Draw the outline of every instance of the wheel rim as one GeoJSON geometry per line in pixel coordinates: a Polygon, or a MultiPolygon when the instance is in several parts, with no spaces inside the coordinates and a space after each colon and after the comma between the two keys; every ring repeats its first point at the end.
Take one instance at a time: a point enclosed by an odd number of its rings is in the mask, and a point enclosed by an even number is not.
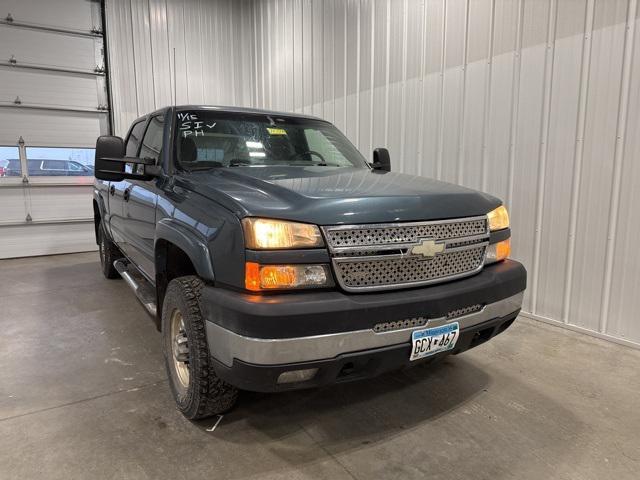
{"type": "Polygon", "coordinates": [[[189,384],[189,349],[185,326],[183,317],[180,311],[176,309],[172,312],[171,319],[171,342],[172,358],[174,366],[174,370],[178,381],[178,385],[183,391],[187,389],[189,384]]]}

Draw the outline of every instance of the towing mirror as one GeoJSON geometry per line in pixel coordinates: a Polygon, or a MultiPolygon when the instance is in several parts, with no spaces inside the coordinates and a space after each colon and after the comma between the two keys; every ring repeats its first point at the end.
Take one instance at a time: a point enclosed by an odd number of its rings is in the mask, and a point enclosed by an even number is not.
{"type": "Polygon", "coordinates": [[[97,139],[95,153],[95,177],[101,180],[112,181],[120,181],[124,179],[133,179],[148,180],[160,174],[159,169],[155,164],[155,160],[151,158],[125,157],[125,151],[124,142],[122,138],[115,136],[101,136],[97,139]]]}
{"type": "Polygon", "coordinates": [[[391,170],[390,158],[389,151],[385,148],[376,148],[373,152],[373,160],[372,167],[374,170],[378,170],[386,172],[390,172],[391,170]]]}

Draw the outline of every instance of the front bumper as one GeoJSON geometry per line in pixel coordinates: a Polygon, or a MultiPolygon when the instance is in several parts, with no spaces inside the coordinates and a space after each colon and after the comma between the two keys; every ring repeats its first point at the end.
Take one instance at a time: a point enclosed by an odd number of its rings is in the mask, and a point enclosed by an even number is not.
{"type": "Polygon", "coordinates": [[[203,289],[201,300],[207,323],[207,339],[219,375],[231,383],[244,389],[264,391],[290,389],[292,385],[280,385],[271,377],[277,372],[300,369],[311,363],[324,365],[314,381],[293,385],[297,388],[335,381],[340,377],[331,373],[342,364],[349,363],[348,356],[355,355],[362,361],[372,355],[376,358],[388,358],[375,368],[369,366],[365,371],[375,373],[408,364],[411,334],[413,330],[446,324],[449,312],[474,305],[483,305],[480,311],[455,318],[462,331],[455,353],[471,347],[473,342],[464,340],[482,331],[482,338],[494,336],[503,325],[510,324],[519,312],[526,283],[526,272],[520,263],[508,260],[484,268],[482,272],[472,277],[424,288],[381,293],[347,294],[337,291],[322,291],[273,295],[252,295],[209,286],[203,289]],[[427,325],[377,333],[372,328],[378,323],[404,320],[416,317],[427,317],[427,325]]]}
{"type": "Polygon", "coordinates": [[[490,320],[474,326],[462,329],[454,350],[438,354],[416,361],[410,362],[411,342],[363,351],[341,354],[334,358],[307,362],[272,365],[263,365],[250,363],[235,359],[230,367],[214,359],[214,367],[219,377],[241,389],[262,392],[273,392],[316,387],[334,383],[341,383],[371,378],[387,372],[434,361],[447,355],[460,353],[483,343],[506,330],[513,323],[519,312],[518,310],[506,316],[490,320]],[[293,383],[278,383],[278,379],[282,373],[303,369],[317,369],[315,376],[308,381],[293,383]]]}

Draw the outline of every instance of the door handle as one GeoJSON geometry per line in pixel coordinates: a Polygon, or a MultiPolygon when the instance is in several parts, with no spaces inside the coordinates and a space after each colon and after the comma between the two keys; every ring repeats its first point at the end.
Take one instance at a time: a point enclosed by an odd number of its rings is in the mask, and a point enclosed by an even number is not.
{"type": "Polygon", "coordinates": [[[115,194],[115,186],[113,185],[111,185],[109,189],[109,192],[111,196],[114,196],[115,194]]]}
{"type": "Polygon", "coordinates": [[[123,194],[123,198],[125,202],[129,201],[130,196],[130,192],[131,188],[129,187],[125,189],[123,194]]]}

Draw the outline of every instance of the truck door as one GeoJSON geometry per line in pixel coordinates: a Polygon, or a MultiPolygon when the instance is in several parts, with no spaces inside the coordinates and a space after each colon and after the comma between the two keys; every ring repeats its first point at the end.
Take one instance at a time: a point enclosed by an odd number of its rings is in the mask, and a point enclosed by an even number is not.
{"type": "MultiPolygon", "coordinates": [[[[124,229],[124,204],[125,190],[131,185],[127,179],[119,182],[110,182],[109,191],[109,227],[112,238],[121,250],[127,255],[127,241],[124,229]]],[[[125,156],[138,157],[139,148],[146,123],[146,120],[141,120],[133,125],[127,138],[125,146],[125,156]]]]}
{"type": "MultiPolygon", "coordinates": [[[[154,278],[155,272],[154,251],[156,208],[159,190],[156,184],[157,179],[147,181],[139,180],[130,180],[124,190],[124,228],[127,245],[127,254],[149,278],[154,278]]],[[[139,158],[153,158],[157,164],[160,160],[163,141],[164,115],[156,115],[150,119],[140,147],[139,158]]]]}

